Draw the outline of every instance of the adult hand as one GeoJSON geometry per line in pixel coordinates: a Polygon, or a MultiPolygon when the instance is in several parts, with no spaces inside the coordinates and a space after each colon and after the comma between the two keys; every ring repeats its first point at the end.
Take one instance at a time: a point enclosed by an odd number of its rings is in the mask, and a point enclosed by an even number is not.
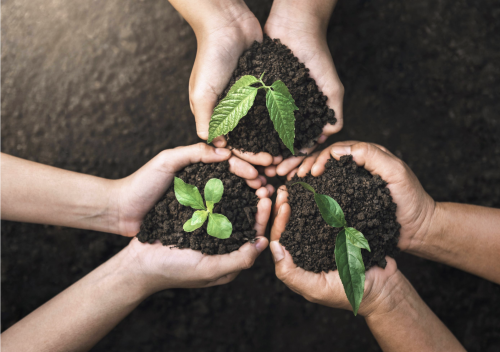
{"type": "MultiPolygon", "coordinates": [[[[337,121],[335,125],[327,124],[318,140],[319,144],[324,143],[329,136],[340,131],[343,126],[343,104],[344,88],[338,76],[326,39],[327,26],[336,1],[318,0],[275,0],[264,30],[272,38],[279,38],[283,44],[287,45],[298,58],[300,62],[304,63],[309,70],[309,74],[316,82],[320,91],[328,97],[327,105],[334,110],[337,121]]],[[[280,163],[276,166],[272,165],[266,169],[266,175],[271,176],[279,175],[284,176],[300,164],[304,157],[290,157],[280,163]]],[[[300,151],[306,153],[312,152],[316,146],[310,148],[306,148],[300,151]]]]}
{"type": "MultiPolygon", "coordinates": [[[[251,165],[235,156],[231,156],[231,151],[224,148],[215,148],[203,143],[163,151],[133,174],[123,179],[115,181],[114,188],[112,211],[116,217],[117,229],[114,231],[125,236],[134,236],[138,233],[142,220],[147,213],[163,195],[170,186],[176,173],[188,165],[200,162],[208,163],[221,162],[229,159],[230,171],[236,175],[245,179],[249,186],[256,189],[266,185],[266,178],[258,175],[258,171],[251,165]]],[[[273,191],[272,185],[268,185],[268,190],[273,191]]]]}
{"type": "Polygon", "coordinates": [[[433,217],[436,205],[434,201],[423,188],[418,179],[409,167],[402,161],[382,146],[371,143],[353,141],[337,142],[320,153],[315,153],[305,159],[299,168],[290,172],[287,178],[291,178],[296,172],[299,177],[303,177],[309,172],[316,177],[322,174],[325,170],[325,163],[332,157],[338,161],[342,155],[352,154],[357,165],[364,168],[374,175],[379,175],[387,184],[394,202],[397,204],[396,217],[401,226],[398,247],[404,251],[411,247],[413,243],[418,243],[425,237],[429,230],[433,217]]]}
{"type": "Polygon", "coordinates": [[[255,192],[260,199],[257,208],[255,228],[257,238],[254,243],[248,242],[236,251],[222,255],[209,255],[190,249],[181,249],[170,246],[164,246],[158,241],[153,244],[139,242],[135,237],[125,250],[130,261],[126,266],[134,268],[138,282],[142,283],[147,294],[170,288],[199,288],[224,284],[233,280],[241,270],[250,268],[259,254],[267,247],[268,241],[264,234],[273,204],[269,198],[275,190],[271,186],[267,188],[262,187],[255,192]]]}

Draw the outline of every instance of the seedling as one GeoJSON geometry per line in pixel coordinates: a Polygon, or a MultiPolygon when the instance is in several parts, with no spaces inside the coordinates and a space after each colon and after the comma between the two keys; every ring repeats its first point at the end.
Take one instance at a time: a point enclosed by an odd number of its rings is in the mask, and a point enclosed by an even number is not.
{"type": "Polygon", "coordinates": [[[339,204],[332,198],[326,195],[318,194],[309,184],[302,182],[297,182],[291,185],[300,184],[307,190],[313,192],[315,201],[325,222],[332,227],[342,228],[337,237],[334,252],[336,262],[340,278],[344,287],[345,292],[350,303],[353,309],[354,315],[357,315],[358,310],[363,297],[365,277],[365,268],[361,253],[361,249],[365,249],[371,252],[368,242],[362,233],[351,227],[347,227],[344,214],[339,204]]]}
{"type": "Polygon", "coordinates": [[[187,232],[191,232],[201,227],[208,218],[207,233],[212,236],[221,239],[226,239],[230,237],[232,232],[232,223],[222,214],[213,213],[214,205],[220,201],[224,191],[224,187],[221,180],[213,178],[206,183],[204,191],[206,206],[200,193],[197,187],[186,183],[182,179],[175,177],[174,184],[174,189],[175,195],[180,204],[191,207],[196,210],[193,215],[183,226],[183,230],[187,232]]]}
{"type": "Polygon", "coordinates": [[[266,96],[266,105],[271,119],[275,128],[286,147],[294,154],[295,122],[294,111],[299,109],[285,84],[280,80],[275,81],[271,86],[267,86],[262,80],[264,73],[258,79],[251,75],[246,75],[240,78],[230,89],[225,98],[221,100],[214,110],[210,121],[208,143],[211,143],[213,139],[219,136],[224,135],[233,130],[239,122],[248,112],[253,105],[256,96],[259,89],[264,89],[267,91],[266,96]],[[252,84],[260,83],[261,87],[253,87],[252,84]]]}

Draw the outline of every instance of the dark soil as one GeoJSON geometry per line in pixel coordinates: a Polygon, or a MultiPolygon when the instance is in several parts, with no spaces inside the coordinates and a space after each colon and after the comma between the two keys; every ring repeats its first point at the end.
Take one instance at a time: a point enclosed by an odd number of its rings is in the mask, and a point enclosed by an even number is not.
{"type": "Polygon", "coordinates": [[[364,234],[369,243],[371,251],[361,250],[366,270],[376,264],[384,269],[386,265],[385,255],[393,257],[399,252],[397,246],[400,225],[396,220],[396,204],[392,202],[392,198],[385,182],[378,176],[373,176],[363,168],[358,167],[350,155],[341,157],[339,162],[332,158],[325,164],[326,170],[320,177],[314,177],[308,173],[303,179],[295,175],[291,181],[287,182],[287,187],[289,194],[289,202],[292,211],[290,219],[281,237],[280,242],[291,254],[296,265],[310,271],[319,272],[333,270],[337,268],[334,256],[334,249],[337,236],[341,229],[332,227],[325,223],[315,202],[313,193],[304,189],[301,185],[291,185],[299,181],[309,183],[318,193],[329,195],[337,201],[343,210],[348,227],[353,227],[364,234]]]}
{"type": "MultiPolygon", "coordinates": [[[[164,1],[143,0],[81,1],[3,0],[2,5],[1,152],[67,169],[108,178],[122,178],[136,171],[162,149],[198,142],[188,97],[188,83],[196,52],[196,38],[188,24],[164,1]]],[[[338,1],[328,32],[328,41],[338,73],[346,89],[344,104],[345,128],[328,142],[353,139],[383,144],[408,164],[432,197],[439,201],[461,202],[500,208],[500,40],[500,1],[434,0],[407,1],[391,0],[338,1]]],[[[328,351],[381,351],[362,318],[346,311],[309,303],[277,280],[271,254],[267,249],[249,270],[243,271],[231,284],[203,289],[167,290],[147,299],[91,350],[96,352],[225,351],[328,351]]],[[[9,327],[97,267],[126,245],[131,239],[78,229],[1,221],[2,331],[9,327]]],[[[450,267],[402,253],[397,258],[397,265],[419,294],[468,351],[495,352],[500,350],[500,285],[450,267]]],[[[270,9],[271,1],[256,0],[247,2],[263,23],[270,9]]]]}
{"type": "Polygon", "coordinates": [[[202,195],[206,183],[213,178],[220,179],[224,185],[224,191],[221,201],[215,205],[214,212],[223,214],[230,220],[233,226],[233,231],[231,237],[227,239],[219,239],[207,234],[207,222],[200,228],[192,232],[183,232],[183,224],[191,218],[195,210],[180,204],[176,199],[173,185],[169,188],[164,196],[146,216],[137,235],[139,241],[152,243],[159,239],[163,245],[174,245],[179,248],[189,248],[200,251],[205,254],[225,254],[237,250],[245,243],[254,239],[256,232],[253,228],[257,211],[258,198],[253,190],[240,178],[229,172],[229,162],[207,164],[200,163],[189,166],[182,170],[177,176],[185,182],[196,186],[202,195]]]}
{"type": "MultiPolygon", "coordinates": [[[[288,88],[299,110],[295,112],[295,139],[294,146],[298,149],[308,146],[312,146],[319,136],[326,123],[335,124],[336,120],[334,111],[326,105],[327,97],[320,92],[314,80],[308,76],[309,69],[295,57],[291,51],[277,39],[272,40],[265,34],[262,43],[255,42],[249,50],[245,51],[239,59],[237,67],[227,87],[219,99],[225,97],[230,88],[241,76],[250,75],[258,77],[265,72],[263,80],[268,86],[277,80],[283,81],[288,88]]],[[[258,93],[253,106],[246,116],[242,118],[236,128],[228,134],[228,145],[235,148],[255,153],[262,152],[267,152],[274,156],[282,155],[286,158],[292,154],[281,140],[273,125],[266,107],[265,90],[261,89],[258,93]]]]}

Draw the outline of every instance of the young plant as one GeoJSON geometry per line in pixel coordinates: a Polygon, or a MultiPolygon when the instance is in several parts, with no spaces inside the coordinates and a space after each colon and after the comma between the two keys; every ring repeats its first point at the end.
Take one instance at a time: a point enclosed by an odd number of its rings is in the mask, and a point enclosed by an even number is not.
{"type": "Polygon", "coordinates": [[[295,122],[294,111],[298,109],[293,98],[289,92],[285,84],[279,80],[275,81],[271,86],[266,86],[262,79],[264,75],[264,72],[258,79],[250,75],[246,75],[240,78],[230,89],[225,98],[221,100],[214,110],[210,121],[208,143],[211,143],[214,138],[226,134],[234,129],[242,118],[246,115],[252,106],[259,89],[264,89],[267,91],[266,96],[266,105],[271,119],[275,128],[286,147],[294,154],[295,122]],[[261,83],[260,87],[253,87],[252,84],[261,83]]]}
{"type": "Polygon", "coordinates": [[[208,218],[207,233],[212,236],[221,239],[226,239],[230,237],[232,232],[232,223],[222,214],[213,213],[214,205],[220,201],[224,191],[224,187],[221,180],[213,178],[206,183],[204,191],[206,206],[200,193],[197,187],[186,183],[179,178],[175,177],[174,184],[174,189],[175,195],[180,204],[191,207],[196,210],[193,215],[183,226],[184,231],[191,232],[201,227],[208,218]]]}
{"type": "Polygon", "coordinates": [[[340,278],[343,284],[346,295],[353,309],[354,315],[357,315],[358,310],[363,297],[365,277],[365,268],[361,253],[361,249],[365,249],[371,252],[368,242],[362,233],[355,229],[347,226],[344,214],[339,204],[332,198],[326,195],[319,194],[308,184],[304,182],[297,182],[292,185],[298,184],[302,185],[306,190],[313,192],[315,201],[325,222],[332,227],[342,228],[337,237],[334,252],[336,262],[340,278]]]}

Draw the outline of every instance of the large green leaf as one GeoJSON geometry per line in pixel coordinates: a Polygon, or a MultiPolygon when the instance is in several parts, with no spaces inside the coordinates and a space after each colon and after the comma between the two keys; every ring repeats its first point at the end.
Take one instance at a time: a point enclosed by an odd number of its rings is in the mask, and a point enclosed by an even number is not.
{"type": "Polygon", "coordinates": [[[222,182],[221,180],[216,178],[211,178],[206,184],[204,190],[205,201],[208,203],[208,202],[212,202],[212,204],[218,203],[220,201],[224,191],[224,187],[222,182]]]}
{"type": "Polygon", "coordinates": [[[278,91],[274,91],[268,88],[266,96],[266,105],[275,129],[278,133],[285,146],[294,154],[295,123],[295,115],[294,117],[295,104],[278,91]]]}
{"type": "Polygon", "coordinates": [[[293,106],[294,110],[298,110],[300,109],[296,106],[295,101],[289,91],[287,87],[281,80],[276,80],[271,86],[274,90],[280,93],[286,97],[291,103],[293,106]]]}
{"type": "Polygon", "coordinates": [[[371,252],[370,246],[369,246],[368,242],[362,233],[354,228],[350,227],[346,227],[345,230],[348,240],[355,246],[359,248],[365,249],[371,252]]]}
{"type": "Polygon", "coordinates": [[[209,213],[209,219],[207,227],[207,233],[212,236],[221,239],[226,239],[230,237],[232,232],[232,225],[230,221],[229,221],[227,217],[221,214],[209,213]]]}
{"type": "Polygon", "coordinates": [[[333,227],[342,227],[346,225],[344,214],[339,204],[332,198],[326,195],[315,193],[314,197],[317,204],[320,210],[322,216],[325,221],[328,224],[333,227]]]}
{"type": "Polygon", "coordinates": [[[357,315],[358,310],[364,294],[365,268],[361,254],[361,249],[355,246],[346,238],[346,234],[344,230],[341,230],[337,237],[335,248],[335,258],[340,278],[342,282],[347,297],[353,309],[354,315],[357,315]]]}
{"type": "Polygon", "coordinates": [[[195,209],[202,210],[206,210],[201,194],[196,186],[185,183],[182,179],[175,177],[174,182],[174,189],[175,195],[180,204],[191,207],[195,209]]]}
{"type": "Polygon", "coordinates": [[[238,79],[230,89],[228,93],[228,94],[233,92],[242,87],[250,86],[251,85],[260,81],[255,77],[251,75],[245,75],[238,79]]]}
{"type": "Polygon", "coordinates": [[[302,186],[307,190],[308,190],[313,193],[315,194],[316,193],[313,187],[308,184],[304,182],[296,182],[292,184],[292,186],[296,184],[300,184],[302,186]]]}
{"type": "Polygon", "coordinates": [[[234,91],[229,93],[214,109],[209,125],[209,132],[208,143],[212,142],[213,139],[219,136],[224,135],[233,130],[237,125],[240,119],[244,117],[252,106],[254,102],[258,89],[253,87],[246,86],[239,88],[234,91]]]}
{"type": "Polygon", "coordinates": [[[193,215],[183,226],[183,230],[187,232],[191,232],[199,228],[203,225],[206,220],[208,216],[208,212],[206,211],[195,211],[193,215]]]}

